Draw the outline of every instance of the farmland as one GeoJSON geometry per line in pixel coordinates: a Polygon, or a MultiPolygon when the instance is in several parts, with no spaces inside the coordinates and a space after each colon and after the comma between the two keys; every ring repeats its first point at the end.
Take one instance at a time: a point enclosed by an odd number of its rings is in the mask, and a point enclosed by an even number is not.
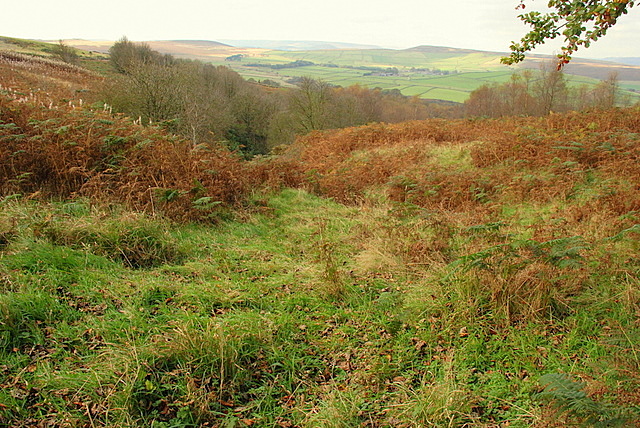
{"type": "MultiPolygon", "coordinates": [[[[398,90],[403,94],[428,99],[464,102],[472,91],[484,84],[506,82],[515,70],[500,64],[501,53],[427,46],[403,50],[381,49],[343,49],[299,51],[233,47],[213,42],[187,41],[148,42],[152,48],[181,58],[198,59],[202,61],[230,67],[246,78],[261,81],[268,80],[284,86],[291,86],[291,79],[306,76],[324,80],[329,83],[342,86],[358,84],[366,87],[398,90]],[[276,68],[297,61],[307,61],[314,64],[301,67],[276,68]],[[233,61],[226,60],[234,56],[239,60],[233,61]]],[[[569,80],[575,84],[595,85],[600,80],[606,79],[611,72],[619,73],[622,89],[637,90],[640,85],[640,67],[626,66],[610,63],[577,59],[565,69],[569,80]]],[[[85,49],[106,52],[113,42],[92,42],[70,39],[69,44],[85,49]]],[[[544,62],[554,61],[551,57],[533,56],[522,67],[537,69],[544,62]]]]}
{"type": "MultiPolygon", "coordinates": [[[[237,62],[217,62],[231,67],[245,77],[260,80],[268,79],[284,85],[293,78],[305,76],[324,80],[335,85],[346,86],[357,84],[371,88],[380,88],[388,90],[399,90],[402,94],[428,99],[464,102],[471,92],[484,84],[501,83],[508,81],[514,70],[500,64],[501,54],[432,47],[425,47],[399,51],[386,49],[372,50],[263,51],[256,55],[248,55],[237,62]],[[303,67],[270,69],[264,65],[281,66],[296,61],[308,61],[315,64],[303,67]],[[391,73],[387,69],[395,69],[391,73]]],[[[572,74],[572,68],[578,66],[571,66],[566,68],[570,83],[594,85],[598,82],[597,78],[606,78],[607,74],[600,71],[594,72],[593,67],[585,66],[581,68],[580,74],[572,74]]],[[[530,61],[527,66],[535,69],[544,61],[552,61],[552,59],[538,58],[534,61],[530,61]]],[[[639,81],[631,80],[623,83],[622,88],[635,89],[634,83],[639,81]]],[[[640,80],[640,70],[631,77],[640,80]]]]}

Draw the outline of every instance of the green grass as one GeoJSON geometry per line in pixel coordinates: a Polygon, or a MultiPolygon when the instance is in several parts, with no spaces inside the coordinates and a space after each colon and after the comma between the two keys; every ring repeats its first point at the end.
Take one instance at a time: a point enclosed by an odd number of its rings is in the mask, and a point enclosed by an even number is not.
{"type": "Polygon", "coordinates": [[[286,86],[286,80],[295,77],[310,77],[345,87],[358,84],[370,88],[379,88],[389,90],[396,89],[405,95],[459,102],[466,100],[471,92],[486,83],[501,82],[510,79],[510,73],[499,72],[463,73],[447,76],[429,76],[416,72],[406,72],[399,76],[366,76],[367,71],[343,68],[312,66],[288,69],[273,70],[262,68],[245,67],[233,65],[234,69],[246,78],[253,78],[259,80],[269,79],[277,81],[286,86]]]}
{"type": "MultiPolygon", "coordinates": [[[[287,190],[260,198],[261,211],[215,226],[169,224],[162,220],[94,206],[84,202],[46,204],[12,199],[0,204],[0,220],[8,242],[0,251],[0,404],[0,423],[11,426],[37,421],[82,426],[248,426],[483,426],[508,423],[512,426],[532,426],[543,420],[539,378],[550,373],[575,373],[586,379],[596,379],[612,391],[637,388],[638,379],[627,375],[638,367],[637,342],[640,332],[634,320],[639,301],[637,271],[594,274],[589,286],[571,299],[569,310],[510,324],[476,279],[483,272],[479,265],[444,264],[433,254],[431,270],[407,263],[407,248],[442,236],[443,226],[381,202],[358,210],[296,190],[287,190]],[[113,255],[130,244],[107,236],[121,236],[124,229],[157,237],[155,230],[164,229],[163,241],[189,251],[179,258],[167,257],[149,265],[135,266],[113,255]]],[[[527,219],[543,215],[546,209],[532,206],[526,211],[504,210],[509,233],[503,235],[492,225],[457,231],[448,242],[452,256],[479,239],[526,240],[527,219]]],[[[434,161],[469,168],[466,146],[434,150],[434,161]]],[[[633,416],[639,410],[607,394],[595,399],[605,410],[615,403],[623,416],[633,416]]],[[[514,255],[500,249],[503,259],[481,259],[458,253],[459,260],[484,260],[503,270],[518,263],[514,255]]],[[[620,258],[634,249],[632,236],[624,235],[598,246],[616,246],[620,258]]],[[[580,415],[567,408],[566,422],[580,415]]]]}

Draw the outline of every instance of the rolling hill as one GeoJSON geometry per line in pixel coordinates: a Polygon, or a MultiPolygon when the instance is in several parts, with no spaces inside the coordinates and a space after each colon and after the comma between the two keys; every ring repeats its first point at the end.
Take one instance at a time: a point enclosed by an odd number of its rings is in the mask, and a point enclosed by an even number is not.
{"type": "Polygon", "coordinates": [[[235,40],[221,39],[220,41],[226,44],[237,47],[254,48],[261,48],[273,50],[282,50],[286,51],[330,49],[379,49],[380,46],[349,43],[314,41],[277,40],[235,40]]]}
{"type": "MultiPolygon", "coordinates": [[[[244,77],[260,81],[267,80],[286,86],[300,76],[309,76],[342,86],[357,84],[372,88],[377,87],[390,90],[398,90],[403,94],[428,99],[464,102],[472,91],[484,84],[507,81],[515,70],[526,68],[535,69],[554,60],[552,56],[532,55],[518,68],[504,66],[499,62],[504,53],[435,46],[420,46],[402,50],[354,47],[354,45],[320,42],[270,41],[230,41],[226,44],[212,41],[190,40],[172,41],[146,41],[153,49],[182,58],[195,59],[216,64],[229,66],[244,77]],[[301,67],[287,67],[286,65],[298,61],[313,63],[301,67]],[[239,42],[239,46],[231,46],[232,42],[239,42]]],[[[613,74],[617,74],[621,88],[634,97],[636,91],[640,90],[640,66],[604,61],[576,58],[564,69],[575,84],[595,84],[613,74]]],[[[107,52],[113,41],[66,40],[69,45],[89,51],[107,52]]]]}

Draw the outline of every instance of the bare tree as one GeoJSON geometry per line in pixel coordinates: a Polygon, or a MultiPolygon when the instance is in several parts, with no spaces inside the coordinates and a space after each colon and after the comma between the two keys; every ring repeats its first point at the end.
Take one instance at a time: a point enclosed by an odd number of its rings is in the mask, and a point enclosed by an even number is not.
{"type": "Polygon", "coordinates": [[[76,49],[66,44],[65,44],[63,40],[59,40],[59,43],[53,47],[52,51],[54,56],[62,61],[66,63],[71,64],[77,65],[79,61],[79,56],[77,53],[76,49]]]}
{"type": "Polygon", "coordinates": [[[291,92],[290,103],[290,107],[297,127],[304,133],[326,128],[328,124],[328,120],[331,98],[331,88],[328,83],[306,77],[303,77],[297,88],[291,92]]]}

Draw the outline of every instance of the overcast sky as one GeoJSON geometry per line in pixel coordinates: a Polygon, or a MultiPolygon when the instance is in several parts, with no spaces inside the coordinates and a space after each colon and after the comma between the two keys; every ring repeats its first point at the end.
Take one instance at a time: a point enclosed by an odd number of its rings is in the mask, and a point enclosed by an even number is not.
{"type": "MultiPolygon", "coordinates": [[[[517,19],[516,0],[318,0],[312,3],[301,0],[60,0],[3,0],[0,9],[0,36],[53,40],[75,38],[98,40],[116,40],[124,36],[135,41],[189,39],[205,40],[238,39],[324,41],[369,44],[392,48],[406,48],[422,45],[432,45],[506,52],[511,41],[519,39],[528,29],[517,19]]],[[[640,56],[640,7],[618,21],[606,37],[576,55],[581,57],[640,56]]],[[[547,45],[536,52],[552,54],[559,47],[557,43],[547,45]]],[[[529,0],[530,7],[544,7],[546,0],[529,0]]]]}

